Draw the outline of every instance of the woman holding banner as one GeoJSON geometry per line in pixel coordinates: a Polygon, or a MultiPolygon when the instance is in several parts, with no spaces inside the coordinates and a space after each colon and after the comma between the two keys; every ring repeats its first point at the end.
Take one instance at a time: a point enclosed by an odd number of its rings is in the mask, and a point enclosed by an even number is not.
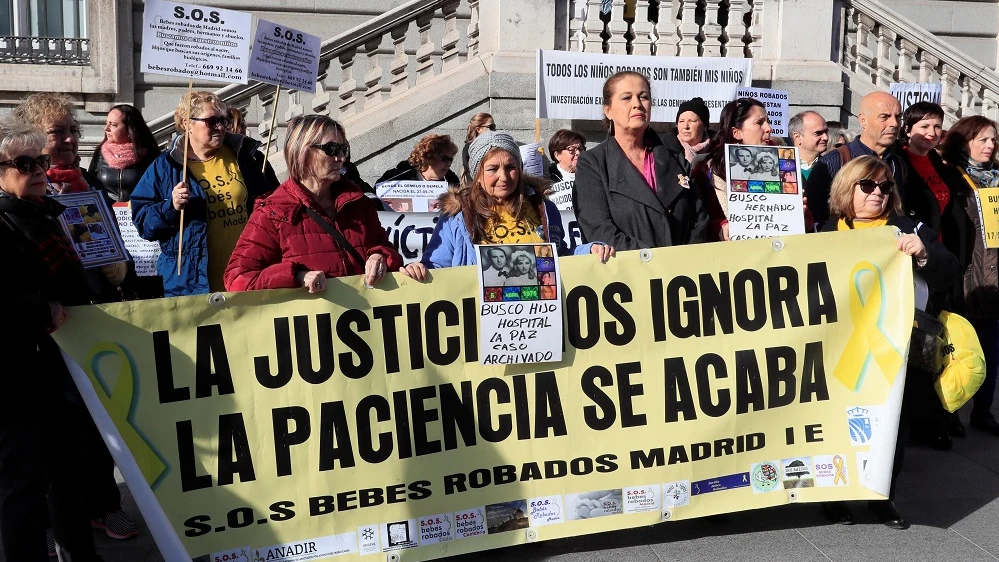
{"type": "MultiPolygon", "coordinates": [[[[728,227],[727,195],[726,144],[763,145],[770,144],[771,128],[765,106],[760,102],[751,98],[739,98],[727,104],[722,110],[718,133],[708,146],[706,158],[695,168],[693,175],[706,203],[710,220],[708,230],[708,236],[711,241],[729,240],[728,227]]],[[[756,171],[752,163],[744,164],[740,161],[732,165],[741,167],[738,178],[749,179],[756,171]]],[[[740,154],[753,154],[747,151],[740,154]]]]}
{"type": "Polygon", "coordinates": [[[648,79],[640,73],[625,71],[615,74],[606,80],[603,90],[604,125],[608,127],[609,138],[580,157],[573,192],[573,205],[584,239],[605,241],[617,249],[627,250],[679,245],[706,241],[707,212],[698,191],[690,188],[689,165],[682,152],[668,148],[657,134],[649,128],[652,108],[651,89],[648,79]]]}
{"type": "MultiPolygon", "coordinates": [[[[399,271],[403,259],[392,246],[379,220],[375,206],[357,185],[341,175],[343,164],[349,157],[349,148],[342,125],[327,116],[307,115],[293,118],[288,124],[284,151],[289,177],[278,189],[257,203],[258,208],[251,216],[233,251],[224,275],[226,290],[233,291],[305,287],[310,294],[326,290],[326,278],[363,274],[366,286],[376,285],[389,271],[399,271]]],[[[423,267],[416,263],[403,271],[408,275],[423,274],[423,267]]]]}
{"type": "Polygon", "coordinates": [[[260,149],[261,143],[247,137],[226,132],[228,118],[226,105],[212,92],[188,92],[181,100],[174,114],[175,128],[179,134],[170,150],[157,158],[142,177],[131,196],[134,223],[141,238],[160,242],[162,251],[157,264],[157,272],[163,276],[165,296],[200,294],[223,290],[223,275],[230,256],[259,196],[276,188],[279,183],[260,149]],[[177,252],[182,240],[183,252],[177,252]]]}
{"type": "MultiPolygon", "coordinates": [[[[906,217],[902,210],[901,200],[889,167],[883,160],[870,156],[862,156],[849,161],[834,177],[830,195],[830,218],[823,227],[822,231],[842,231],[883,226],[895,226],[903,233],[897,242],[897,249],[912,257],[914,270],[920,274],[931,291],[946,291],[960,275],[957,259],[938,241],[936,232],[906,217]]],[[[895,450],[893,470],[888,500],[869,502],[869,507],[886,526],[898,529],[908,528],[909,524],[898,511],[893,503],[897,478],[901,471],[905,445],[912,413],[925,411],[928,406],[939,402],[932,387],[934,377],[910,368],[906,381],[895,450]]],[[[825,514],[833,521],[848,524],[853,522],[852,516],[843,503],[824,503],[825,514]]]]}
{"type": "Polygon", "coordinates": [[[967,317],[976,330],[984,352],[986,367],[985,381],[975,395],[970,420],[971,427],[999,437],[999,424],[991,412],[999,369],[999,249],[987,247],[982,219],[983,201],[982,189],[999,187],[999,167],[996,162],[997,124],[983,116],[964,117],[948,130],[942,151],[943,159],[957,168],[963,182],[950,193],[963,213],[954,231],[949,231],[946,225],[942,229],[945,243],[952,239],[960,245],[956,251],[964,272],[962,291],[956,291],[952,310],[967,317]]]}
{"type": "MultiPolygon", "coordinates": [[[[83,495],[95,484],[88,479],[93,454],[89,431],[95,431],[63,362],[59,349],[49,334],[58,329],[68,318],[64,307],[90,304],[97,299],[89,290],[83,266],[57,219],[66,208],[46,195],[46,174],[51,156],[42,153],[47,138],[28,124],[5,120],[0,123],[0,259],[6,270],[0,281],[6,315],[0,339],[4,361],[4,390],[0,397],[0,540],[7,561],[46,562],[46,524],[50,520],[64,560],[96,561],[90,519],[83,495]]],[[[117,491],[110,467],[104,476],[117,491]]]]}
{"type": "Polygon", "coordinates": [[[475,139],[469,147],[469,171],[473,179],[458,190],[441,196],[442,216],[435,228],[422,259],[423,266],[430,269],[477,264],[478,253],[473,246],[477,244],[510,244],[555,243],[560,255],[597,254],[604,263],[615,253],[614,247],[601,243],[583,244],[570,251],[565,242],[565,232],[560,213],[554,204],[544,198],[544,181],[524,173],[519,147],[508,133],[487,131],[475,139]]]}

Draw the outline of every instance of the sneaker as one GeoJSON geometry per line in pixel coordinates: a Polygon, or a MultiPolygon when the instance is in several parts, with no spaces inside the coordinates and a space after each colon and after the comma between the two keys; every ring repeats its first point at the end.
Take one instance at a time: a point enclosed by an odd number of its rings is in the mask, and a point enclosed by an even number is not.
{"type": "Polygon", "coordinates": [[[56,546],[53,529],[50,528],[46,530],[46,536],[47,552],[49,557],[57,557],[56,546]]]}
{"type": "Polygon", "coordinates": [[[109,514],[104,517],[92,520],[92,527],[105,530],[108,537],[115,539],[122,540],[132,538],[138,535],[137,527],[134,520],[123,510],[119,510],[109,514]]]}

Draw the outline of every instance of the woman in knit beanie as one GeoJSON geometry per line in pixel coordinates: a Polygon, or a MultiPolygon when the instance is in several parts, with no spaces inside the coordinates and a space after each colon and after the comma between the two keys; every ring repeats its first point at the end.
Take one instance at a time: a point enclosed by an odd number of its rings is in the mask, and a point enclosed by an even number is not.
{"type": "Polygon", "coordinates": [[[468,181],[463,182],[460,188],[441,197],[442,217],[438,222],[422,259],[425,266],[429,269],[477,264],[476,244],[510,244],[555,243],[560,255],[594,253],[604,262],[614,254],[614,248],[599,242],[582,244],[570,251],[565,240],[566,234],[558,208],[544,197],[547,186],[543,179],[525,174],[519,147],[507,132],[485,131],[469,145],[468,181]]]}
{"type": "Polygon", "coordinates": [[[681,104],[677,112],[675,133],[684,149],[686,158],[691,164],[695,164],[695,158],[699,155],[705,153],[709,142],[708,128],[710,123],[710,115],[709,110],[702,98],[696,97],[681,104]]]}

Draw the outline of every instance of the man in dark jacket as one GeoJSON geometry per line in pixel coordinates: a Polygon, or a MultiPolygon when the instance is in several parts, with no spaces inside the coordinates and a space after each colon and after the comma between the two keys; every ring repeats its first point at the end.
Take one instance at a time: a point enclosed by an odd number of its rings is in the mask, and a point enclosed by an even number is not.
{"type": "Polygon", "coordinates": [[[862,130],[859,136],[839,150],[834,150],[822,156],[814,166],[805,185],[805,194],[808,199],[808,206],[817,225],[823,224],[829,218],[829,196],[833,178],[845,163],[842,148],[846,149],[849,159],[864,155],[874,156],[882,159],[889,165],[900,193],[904,193],[905,185],[905,169],[893,147],[896,142],[901,125],[901,107],[897,99],[887,92],[877,91],[867,95],[861,101],[858,117],[862,130]]]}

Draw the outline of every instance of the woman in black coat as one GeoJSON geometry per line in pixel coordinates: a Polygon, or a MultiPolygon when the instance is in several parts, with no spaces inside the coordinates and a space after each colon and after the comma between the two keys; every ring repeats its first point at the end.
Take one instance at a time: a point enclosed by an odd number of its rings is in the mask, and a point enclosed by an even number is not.
{"type": "Polygon", "coordinates": [[[50,519],[63,558],[88,562],[100,560],[95,553],[90,522],[83,503],[86,480],[79,459],[89,459],[93,452],[85,450],[83,433],[91,424],[50,333],[59,328],[66,319],[65,306],[89,304],[93,299],[83,267],[57,219],[66,208],[46,195],[46,171],[50,157],[41,153],[46,137],[28,125],[8,121],[0,122],[0,259],[5,271],[0,280],[6,318],[0,325],[0,351],[4,389],[0,396],[0,539],[7,561],[47,562],[46,527],[50,519]]]}
{"type": "Polygon", "coordinates": [[[609,126],[610,137],[595,148],[584,152],[579,159],[573,191],[573,207],[585,240],[599,240],[619,250],[672,246],[706,241],[707,211],[697,191],[691,188],[688,164],[681,151],[668,148],[657,134],[649,128],[651,113],[651,89],[648,80],[639,73],[624,71],[607,78],[603,91],[604,123],[609,126]]]}

